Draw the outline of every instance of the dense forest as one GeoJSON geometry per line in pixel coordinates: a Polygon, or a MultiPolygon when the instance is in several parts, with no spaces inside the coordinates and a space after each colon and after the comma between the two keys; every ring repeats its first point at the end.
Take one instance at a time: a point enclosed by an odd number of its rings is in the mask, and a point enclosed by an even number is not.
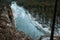
{"type": "MultiPolygon", "coordinates": [[[[52,17],[54,12],[54,10],[55,0],[17,0],[18,5],[20,5],[21,7],[21,5],[25,7],[25,8],[31,10],[29,11],[33,10],[35,12],[39,12],[39,14],[42,13],[43,15],[43,13],[48,17],[52,17]]],[[[60,12],[59,13],[60,7],[60,0],[58,0],[58,1],[57,5],[58,3],[57,11],[57,16],[60,16],[59,14],[60,12]]]]}
{"type": "MultiPolygon", "coordinates": [[[[10,4],[12,1],[16,1],[18,5],[23,6],[30,11],[32,10],[36,13],[37,11],[39,14],[43,13],[41,14],[45,14],[45,16],[50,17],[52,17],[54,12],[54,10],[55,0],[3,0],[5,1],[1,0],[2,3],[5,3],[10,4]]],[[[58,0],[58,1],[57,5],[58,3],[57,7],[58,5],[57,10],[57,16],[60,16],[59,14],[60,12],[59,13],[60,9],[60,0],[58,0]]]]}
{"type": "MultiPolygon", "coordinates": [[[[39,40],[42,40],[40,39],[41,37],[40,38],[41,35],[39,34],[50,34],[47,36],[48,35],[43,36],[45,35],[41,36],[44,37],[50,37],[51,29],[52,22],[54,11],[55,4],[55,0],[0,0],[0,39],[3,40],[11,40],[9,39],[14,40],[30,40],[34,39],[35,40],[35,38],[39,40]],[[49,29],[47,31],[44,29],[49,29]],[[26,32],[27,34],[28,35],[25,34],[26,32]],[[13,15],[14,13],[15,15],[13,15]],[[31,16],[31,20],[30,18],[31,16]],[[16,19],[15,17],[16,16],[16,19]]],[[[57,7],[56,23],[54,24],[56,24],[55,26],[55,30],[54,33],[55,31],[54,35],[57,34],[55,35],[60,35],[60,29],[59,31],[60,25],[60,0],[58,0],[57,7]]],[[[59,40],[59,38],[60,36],[53,36],[55,37],[59,40]]]]}
{"type": "MultiPolygon", "coordinates": [[[[53,19],[53,14],[54,14],[55,0],[17,0],[17,4],[24,7],[25,9],[29,10],[31,14],[33,15],[33,17],[37,18],[38,22],[42,18],[43,21],[42,21],[42,23],[47,23],[48,24],[47,22],[48,22],[49,19],[50,19],[50,22],[52,22],[52,19],[53,19]],[[38,15],[38,16],[37,15],[38,15]],[[37,16],[37,17],[36,16],[37,16]]],[[[60,21],[59,21],[60,19],[59,18],[60,18],[60,0],[58,0],[58,3],[57,3],[57,15],[56,15],[57,17],[56,17],[56,24],[60,24],[60,21]]],[[[52,24],[52,23],[49,23],[52,24]]],[[[51,25],[50,26],[51,26],[51,25]]]]}

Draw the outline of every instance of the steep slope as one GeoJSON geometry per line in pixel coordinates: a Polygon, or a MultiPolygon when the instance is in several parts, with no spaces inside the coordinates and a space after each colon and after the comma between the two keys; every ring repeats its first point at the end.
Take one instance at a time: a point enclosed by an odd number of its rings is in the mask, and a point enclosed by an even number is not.
{"type": "Polygon", "coordinates": [[[28,36],[26,35],[22,32],[17,31],[15,28],[14,20],[13,17],[14,19],[10,6],[4,3],[0,3],[0,40],[33,40],[28,36]]]}

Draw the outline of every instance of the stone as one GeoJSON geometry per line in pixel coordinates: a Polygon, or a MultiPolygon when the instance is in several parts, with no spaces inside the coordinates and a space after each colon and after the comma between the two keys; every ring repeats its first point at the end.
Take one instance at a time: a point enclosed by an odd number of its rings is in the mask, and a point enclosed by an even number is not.
{"type": "Polygon", "coordinates": [[[13,17],[14,19],[13,14],[10,7],[7,5],[5,5],[1,4],[0,9],[0,40],[31,40],[33,39],[29,38],[30,37],[22,32],[18,31],[17,31],[15,27],[14,21],[13,17]],[[3,7],[2,8],[2,6],[3,6],[3,7]]]}

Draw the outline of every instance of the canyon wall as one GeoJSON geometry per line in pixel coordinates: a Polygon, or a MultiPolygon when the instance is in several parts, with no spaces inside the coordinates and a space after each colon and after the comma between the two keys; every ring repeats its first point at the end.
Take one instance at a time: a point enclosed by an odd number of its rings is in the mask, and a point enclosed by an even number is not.
{"type": "Polygon", "coordinates": [[[15,26],[14,22],[15,24],[13,14],[9,5],[4,3],[0,3],[0,40],[33,40],[27,35],[26,35],[22,32],[17,31],[15,28],[15,26]]]}

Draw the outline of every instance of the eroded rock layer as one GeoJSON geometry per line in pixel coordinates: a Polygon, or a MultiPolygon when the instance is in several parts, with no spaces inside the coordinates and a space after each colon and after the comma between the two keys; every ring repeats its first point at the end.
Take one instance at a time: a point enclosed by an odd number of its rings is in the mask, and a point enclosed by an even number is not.
{"type": "Polygon", "coordinates": [[[4,4],[0,4],[0,40],[33,40],[28,36],[26,35],[22,32],[20,32],[15,29],[14,21],[13,17],[14,18],[10,7],[9,6],[4,4]]]}

